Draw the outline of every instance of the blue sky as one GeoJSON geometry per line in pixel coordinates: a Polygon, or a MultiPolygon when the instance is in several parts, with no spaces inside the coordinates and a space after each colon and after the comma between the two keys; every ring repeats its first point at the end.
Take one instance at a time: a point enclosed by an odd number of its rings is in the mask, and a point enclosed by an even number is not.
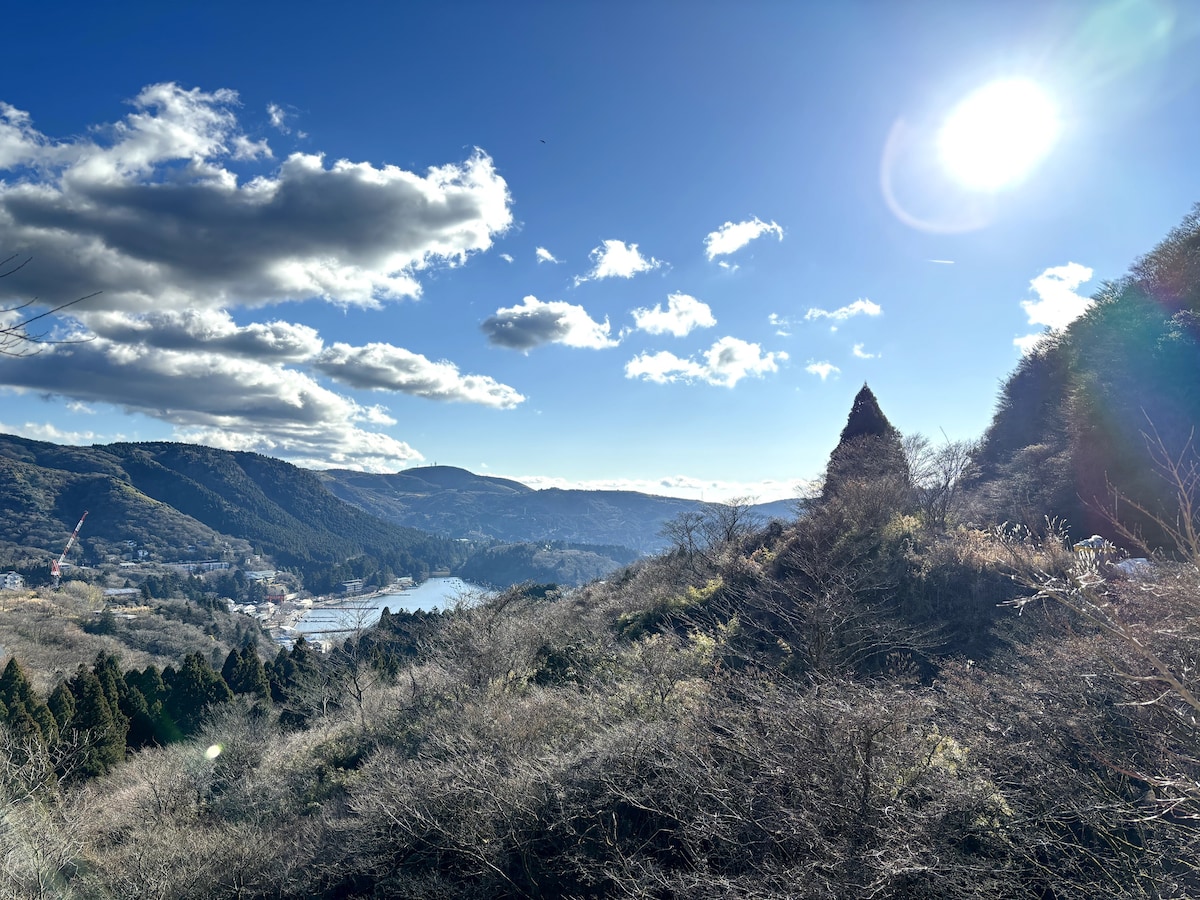
{"type": "MultiPolygon", "coordinates": [[[[1118,277],[1200,201],[1200,9],[1183,0],[1100,0],[1084,3],[707,2],[697,2],[92,4],[8,11],[0,84],[0,248],[29,264],[0,281],[3,303],[59,303],[101,290],[46,326],[59,343],[32,357],[0,359],[0,431],[64,443],[170,439],[269,453],[303,465],[389,471],[438,462],[545,486],[618,487],[709,499],[794,497],[799,482],[818,476],[864,380],[901,431],[969,439],[987,427],[998,388],[1036,334],[1067,324],[1104,280],[1118,277]],[[971,179],[957,168],[944,131],[965,98],[996,82],[1035,88],[1053,116],[1040,134],[1025,135],[1022,108],[987,147],[1018,137],[971,179]],[[1039,139],[1047,146],[1005,185],[980,184],[1039,139]]],[[[985,130],[1008,113],[986,105],[970,128],[985,130]]]]}

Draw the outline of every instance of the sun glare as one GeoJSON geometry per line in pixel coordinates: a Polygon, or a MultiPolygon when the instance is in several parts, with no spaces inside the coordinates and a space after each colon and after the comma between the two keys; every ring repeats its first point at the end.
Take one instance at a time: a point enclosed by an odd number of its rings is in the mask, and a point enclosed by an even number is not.
{"type": "Polygon", "coordinates": [[[952,177],[968,188],[980,191],[995,191],[1019,182],[1047,155],[1058,137],[1060,126],[1058,111],[1053,101],[1038,85],[1029,80],[1015,79],[992,82],[970,94],[951,111],[938,136],[938,148],[942,162],[952,177]]]}

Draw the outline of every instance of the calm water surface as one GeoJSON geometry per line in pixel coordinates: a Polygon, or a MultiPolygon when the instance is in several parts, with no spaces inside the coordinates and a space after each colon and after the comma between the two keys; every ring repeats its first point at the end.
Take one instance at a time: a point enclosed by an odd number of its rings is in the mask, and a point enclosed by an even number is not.
{"type": "Polygon", "coordinates": [[[449,607],[461,600],[480,597],[489,592],[485,588],[454,577],[430,579],[413,588],[396,593],[387,593],[374,597],[350,598],[336,605],[313,610],[305,614],[296,626],[297,631],[308,635],[345,633],[344,629],[357,629],[375,625],[385,607],[394,612],[398,611],[435,610],[449,607]]]}

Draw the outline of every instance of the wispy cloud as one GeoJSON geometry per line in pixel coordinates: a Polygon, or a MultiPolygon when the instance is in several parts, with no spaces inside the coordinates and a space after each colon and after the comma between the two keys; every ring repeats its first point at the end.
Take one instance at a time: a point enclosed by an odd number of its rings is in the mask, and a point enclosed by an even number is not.
{"type": "Polygon", "coordinates": [[[841,370],[836,366],[827,361],[821,361],[819,362],[812,362],[805,367],[805,371],[809,373],[817,376],[823,381],[827,380],[831,375],[839,374],[841,370]]]}
{"type": "Polygon", "coordinates": [[[558,343],[573,347],[597,349],[615,346],[619,341],[611,336],[611,328],[607,318],[601,323],[592,319],[583,307],[562,301],[543,302],[531,295],[525,297],[520,305],[501,309],[482,323],[481,327],[490,343],[507,348],[525,351],[546,343],[558,343]]]}
{"type": "Polygon", "coordinates": [[[926,261],[934,264],[945,265],[955,265],[955,260],[939,259],[930,259],[926,261]]]}
{"type": "Polygon", "coordinates": [[[638,378],[662,384],[680,381],[699,381],[714,385],[732,388],[745,377],[759,377],[778,370],[778,364],[788,358],[785,352],[764,352],[759,344],[727,336],[717,341],[699,358],[681,358],[667,351],[640,354],[625,365],[626,378],[638,378]]]}
{"type": "Polygon", "coordinates": [[[561,262],[547,249],[539,246],[535,250],[537,262],[540,264],[544,262],[554,263],[556,264],[561,262]]]}
{"type": "Polygon", "coordinates": [[[864,351],[864,344],[860,343],[855,343],[852,350],[854,356],[861,359],[870,359],[877,358],[878,354],[871,353],[864,351]]]}
{"type": "Polygon", "coordinates": [[[630,278],[637,274],[660,268],[665,263],[652,257],[644,257],[640,252],[637,244],[630,244],[617,240],[605,240],[601,245],[593,249],[589,254],[594,266],[586,275],[577,276],[574,280],[576,285],[589,281],[616,277],[630,278]]]}
{"type": "Polygon", "coordinates": [[[788,337],[791,333],[790,329],[793,323],[788,317],[775,313],[768,314],[768,321],[776,330],[775,332],[777,336],[788,337]]]}
{"type": "Polygon", "coordinates": [[[862,315],[873,317],[882,314],[882,309],[879,305],[868,299],[859,299],[849,304],[831,311],[818,308],[810,308],[804,316],[805,320],[830,319],[838,321],[843,321],[855,316],[862,315]]]}
{"type": "Polygon", "coordinates": [[[668,305],[665,311],[659,303],[652,309],[643,308],[635,309],[632,314],[637,328],[652,334],[663,334],[668,333],[678,337],[684,336],[697,328],[711,327],[716,325],[716,320],[709,306],[689,295],[681,293],[673,293],[668,296],[668,305]]]}
{"type": "Polygon", "coordinates": [[[706,256],[710,261],[719,256],[732,254],[753,240],[765,234],[774,233],[781,241],[783,237],[783,230],[776,222],[766,223],[756,217],[750,220],[737,223],[728,221],[715,231],[708,234],[704,240],[706,256]]]}

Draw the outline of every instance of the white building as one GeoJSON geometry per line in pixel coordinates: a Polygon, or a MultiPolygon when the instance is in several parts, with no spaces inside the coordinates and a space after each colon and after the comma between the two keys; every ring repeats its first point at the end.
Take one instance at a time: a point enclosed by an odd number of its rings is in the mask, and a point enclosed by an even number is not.
{"type": "Polygon", "coordinates": [[[22,575],[14,571],[10,571],[2,576],[3,580],[2,587],[3,590],[17,591],[24,589],[25,585],[24,579],[22,575]]]}

